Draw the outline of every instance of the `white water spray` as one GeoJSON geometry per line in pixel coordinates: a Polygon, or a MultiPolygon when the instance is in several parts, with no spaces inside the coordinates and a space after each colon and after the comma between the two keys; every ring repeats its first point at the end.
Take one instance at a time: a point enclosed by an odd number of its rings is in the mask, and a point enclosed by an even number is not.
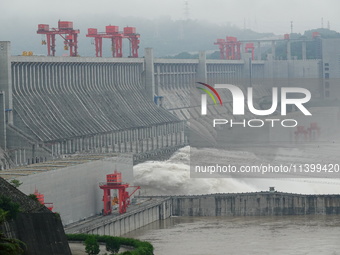
{"type": "MultiPolygon", "coordinates": [[[[264,191],[268,190],[269,186],[273,186],[279,191],[292,193],[315,194],[338,194],[340,191],[340,183],[339,179],[328,179],[314,178],[310,179],[302,178],[279,178],[275,179],[269,178],[190,178],[189,164],[190,162],[190,150],[199,150],[188,146],[178,150],[168,161],[149,161],[134,166],[134,184],[142,187],[142,195],[194,195],[216,193],[228,193],[247,192],[264,191]]],[[[228,151],[213,149],[205,149],[203,154],[208,158],[213,156],[218,157],[228,157],[228,162],[243,160],[245,162],[261,160],[253,153],[244,151],[228,151]]],[[[280,149],[280,154],[286,154],[288,158],[291,153],[297,155],[300,151],[290,151],[286,149],[280,149]]]]}

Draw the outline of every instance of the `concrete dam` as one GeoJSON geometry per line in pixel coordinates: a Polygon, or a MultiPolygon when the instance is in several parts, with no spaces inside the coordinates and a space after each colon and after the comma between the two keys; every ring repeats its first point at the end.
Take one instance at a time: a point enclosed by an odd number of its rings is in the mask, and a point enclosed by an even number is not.
{"type": "Polygon", "coordinates": [[[188,120],[190,119],[190,129],[210,144],[214,144],[216,132],[211,126],[211,121],[216,115],[231,118],[232,100],[231,94],[226,91],[220,92],[224,102],[223,107],[209,107],[209,116],[202,118],[199,100],[192,102],[191,98],[199,98],[199,92],[192,89],[197,81],[206,82],[210,84],[225,83],[238,85],[244,90],[250,86],[256,87],[254,97],[258,99],[270,95],[273,84],[279,87],[298,83],[299,87],[306,87],[314,94],[321,98],[328,97],[332,98],[337,92],[337,88],[331,85],[323,78],[332,58],[327,49],[336,44],[336,40],[323,40],[323,59],[301,59],[278,60],[269,55],[268,60],[252,60],[247,52],[241,60],[206,60],[205,52],[201,52],[198,59],[154,59],[152,49],[146,49],[144,58],[41,57],[35,56],[10,56],[10,42],[1,42],[0,67],[0,91],[1,123],[0,132],[1,152],[1,169],[40,162],[60,157],[63,155],[86,152],[128,152],[134,154],[136,162],[152,155],[159,155],[170,152],[188,143],[188,120]]]}
{"type": "MultiPolygon", "coordinates": [[[[187,120],[200,114],[200,107],[198,103],[192,106],[189,99],[191,86],[197,81],[222,82],[226,80],[230,82],[239,83],[244,79],[244,61],[207,61],[203,53],[198,60],[176,60],[154,59],[152,49],[146,49],[144,59],[131,59],[63,57],[10,56],[10,42],[2,42],[1,67],[1,103],[3,124],[1,128],[1,168],[5,169],[10,167],[36,163],[60,157],[61,155],[85,152],[129,152],[134,154],[137,161],[149,154],[161,155],[188,143],[185,129],[187,120]]],[[[209,137],[205,123],[195,122],[196,129],[209,137]]],[[[228,113],[230,103],[212,114],[228,113]]],[[[253,63],[254,68],[263,74],[263,63],[253,63]]]]}
{"type": "MultiPolygon", "coordinates": [[[[97,184],[118,165],[118,170],[123,172],[126,182],[133,183],[132,163],[119,163],[117,155],[131,155],[135,163],[154,157],[160,158],[190,143],[188,130],[198,135],[206,145],[214,144],[217,135],[211,124],[211,120],[218,116],[232,119],[232,95],[226,91],[221,91],[223,106],[209,106],[209,114],[205,117],[201,116],[200,94],[195,87],[195,82],[205,82],[211,84],[226,83],[238,85],[244,91],[253,86],[256,100],[271,95],[271,87],[295,86],[307,88],[319,99],[335,100],[339,94],[339,88],[334,79],[339,78],[340,62],[335,59],[333,50],[340,40],[322,40],[322,57],[318,59],[297,59],[279,60],[272,56],[265,60],[258,59],[252,60],[246,52],[241,60],[208,60],[204,52],[200,52],[198,59],[162,59],[154,58],[152,49],[145,49],[145,58],[114,58],[11,56],[10,42],[0,42],[0,161],[1,177],[16,178],[24,184],[19,188],[28,195],[37,187],[55,207],[56,211],[60,212],[64,224],[76,224],[89,217],[97,217],[95,222],[90,219],[88,226],[80,226],[73,232],[80,232],[121,235],[151,222],[175,215],[182,216],[282,215],[305,214],[340,214],[339,195],[305,195],[277,193],[218,194],[197,196],[161,197],[159,201],[129,212],[118,217],[106,218],[99,215],[103,205],[101,201],[102,193],[97,184]],[[101,159],[93,160],[99,155],[104,155],[101,159]]],[[[247,119],[254,117],[246,114],[247,119]]]]}
{"type": "Polygon", "coordinates": [[[2,85],[2,111],[7,114],[3,118],[5,126],[2,130],[1,147],[10,151],[10,161],[4,157],[2,161],[2,168],[8,168],[10,164],[15,165],[32,164],[69,154],[77,152],[131,152],[137,155],[152,151],[173,150],[185,144],[184,135],[184,123],[163,108],[156,105],[152,100],[148,100],[147,93],[149,88],[145,86],[145,81],[148,77],[147,72],[147,66],[143,59],[109,59],[105,60],[101,59],[35,57],[31,59],[27,59],[20,57],[9,57],[8,53],[6,57],[8,62],[2,69],[2,81],[8,85],[2,85]]]}
{"type": "Polygon", "coordinates": [[[294,194],[279,192],[255,192],[253,193],[227,194],[216,194],[196,196],[176,197],[172,197],[172,201],[173,215],[180,216],[264,216],[287,215],[334,214],[340,214],[340,199],[339,195],[308,195],[294,194]]]}
{"type": "Polygon", "coordinates": [[[278,192],[264,192],[240,193],[216,194],[189,196],[158,196],[146,197],[140,196],[139,199],[152,198],[153,203],[134,210],[124,215],[113,217],[101,217],[80,225],[71,225],[66,228],[66,233],[85,233],[103,235],[122,235],[146,225],[152,222],[163,220],[172,216],[185,216],[202,217],[219,216],[226,217],[249,216],[273,216],[296,215],[333,215],[340,214],[340,195],[308,195],[278,192]]]}

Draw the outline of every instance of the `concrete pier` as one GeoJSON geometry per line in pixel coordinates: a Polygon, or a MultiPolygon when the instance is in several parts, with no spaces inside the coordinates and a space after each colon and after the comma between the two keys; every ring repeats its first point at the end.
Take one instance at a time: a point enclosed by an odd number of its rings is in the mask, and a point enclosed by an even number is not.
{"type": "Polygon", "coordinates": [[[145,205],[141,205],[132,210],[130,210],[126,213],[121,215],[116,215],[102,216],[83,223],[79,223],[65,227],[66,233],[82,233],[102,235],[120,236],[156,221],[163,220],[169,218],[171,215],[172,208],[170,199],[166,198],[164,199],[159,199],[150,202],[145,205]]]}
{"type": "Polygon", "coordinates": [[[13,124],[13,112],[12,91],[12,84],[11,63],[11,49],[10,42],[6,41],[0,41],[0,92],[3,91],[5,96],[5,107],[7,115],[6,121],[10,124],[13,124]]]}
{"type": "Polygon", "coordinates": [[[196,197],[178,198],[173,198],[173,215],[182,216],[258,216],[289,215],[329,214],[340,214],[340,195],[305,195],[278,193],[251,193],[247,194],[225,194],[196,197]]]}
{"type": "Polygon", "coordinates": [[[162,196],[158,196],[147,197],[141,196],[137,199],[153,199],[148,204],[132,210],[125,214],[119,215],[102,216],[83,223],[79,222],[73,226],[71,225],[66,228],[66,233],[83,233],[118,236],[123,235],[155,221],[165,219],[174,216],[190,216],[197,217],[222,216],[226,217],[243,216],[271,216],[294,215],[340,215],[340,195],[308,195],[274,192],[254,192],[252,193],[238,193],[214,194],[190,196],[174,196],[168,197],[162,196]]]}
{"type": "Polygon", "coordinates": [[[233,193],[186,196],[172,196],[171,199],[173,216],[260,216],[293,215],[316,215],[320,214],[324,215],[335,214],[340,214],[340,194],[328,195],[308,195],[277,192],[272,192],[233,193]]]}

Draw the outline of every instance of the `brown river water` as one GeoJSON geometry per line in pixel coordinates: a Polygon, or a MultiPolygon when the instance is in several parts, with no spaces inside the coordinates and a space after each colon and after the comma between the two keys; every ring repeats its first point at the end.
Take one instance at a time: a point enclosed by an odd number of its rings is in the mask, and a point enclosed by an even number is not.
{"type": "Polygon", "coordinates": [[[160,222],[156,222],[125,235],[127,236],[144,240],[151,242],[155,248],[155,255],[192,255],[251,254],[282,254],[286,255],[313,254],[328,254],[333,255],[340,254],[340,216],[313,215],[311,216],[239,217],[174,217],[160,222]]]}

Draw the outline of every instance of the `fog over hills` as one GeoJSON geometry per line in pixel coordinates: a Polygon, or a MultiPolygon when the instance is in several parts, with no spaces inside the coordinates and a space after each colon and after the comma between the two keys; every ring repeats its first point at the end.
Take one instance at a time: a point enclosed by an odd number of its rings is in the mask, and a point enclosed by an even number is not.
{"type": "MultiPolygon", "coordinates": [[[[238,27],[230,23],[219,24],[208,21],[188,19],[186,20],[174,20],[167,16],[151,19],[140,17],[125,17],[105,15],[98,16],[94,15],[89,15],[86,19],[82,16],[77,16],[71,19],[60,16],[60,20],[73,21],[74,29],[80,29],[79,40],[79,52],[80,56],[95,56],[94,43],[94,39],[86,37],[88,28],[97,28],[99,32],[104,32],[107,25],[118,25],[121,31],[126,26],[131,26],[136,27],[137,31],[140,35],[140,45],[139,56],[144,56],[144,48],[149,47],[153,48],[156,57],[173,57],[183,52],[196,53],[202,50],[210,52],[218,51],[218,46],[213,44],[217,39],[232,36],[237,37],[239,40],[283,38],[283,34],[269,33],[259,33],[251,30],[238,27]]],[[[0,41],[12,41],[12,55],[21,55],[23,51],[33,51],[34,54],[41,55],[46,55],[46,45],[40,45],[45,36],[36,34],[38,24],[49,24],[50,28],[57,27],[58,23],[58,18],[54,19],[50,17],[33,17],[22,22],[15,20],[8,26],[2,26],[0,29],[0,41]]],[[[315,29],[311,29],[303,33],[295,33],[291,34],[291,38],[300,38],[303,36],[310,39],[313,31],[317,31],[321,34],[323,38],[340,37],[338,32],[324,28],[315,29]]],[[[111,43],[109,39],[103,39],[103,57],[111,57],[111,43]]],[[[56,45],[57,50],[56,55],[59,56],[69,53],[63,49],[63,39],[57,36],[56,45]]],[[[126,38],[123,42],[123,56],[129,56],[128,40],[126,38]]],[[[215,54],[213,58],[218,58],[219,54],[215,54]]],[[[292,49],[294,55],[294,45],[292,49]]],[[[280,51],[276,54],[280,55],[280,51]]]]}
{"type": "MultiPolygon", "coordinates": [[[[217,38],[224,38],[227,36],[234,36],[240,39],[257,39],[274,36],[274,34],[266,33],[257,33],[248,29],[242,29],[230,24],[219,25],[210,22],[195,20],[173,20],[169,17],[163,17],[155,19],[151,19],[132,17],[116,18],[101,16],[101,17],[86,19],[82,18],[66,19],[60,18],[64,20],[74,21],[74,29],[80,29],[79,40],[79,54],[82,56],[95,56],[93,39],[86,37],[88,28],[97,28],[99,32],[104,32],[107,25],[115,25],[119,26],[121,31],[125,26],[135,26],[140,34],[140,57],[144,54],[143,49],[147,47],[154,48],[156,58],[157,57],[173,55],[183,52],[196,52],[201,50],[214,51],[219,49],[214,43],[217,38]]],[[[33,18],[24,23],[16,25],[18,31],[7,30],[2,28],[3,32],[0,40],[12,41],[12,51],[13,55],[19,55],[24,51],[32,51],[36,54],[46,54],[46,46],[40,44],[44,36],[36,34],[38,24],[49,24],[50,28],[57,27],[58,20],[49,22],[50,19],[41,19],[33,18]]],[[[107,57],[111,57],[110,46],[110,40],[103,40],[103,56],[107,57]]],[[[62,38],[57,37],[57,57],[68,52],[63,49],[63,43],[62,38]]],[[[128,56],[128,41],[123,41],[124,51],[124,55],[128,56]]]]}

